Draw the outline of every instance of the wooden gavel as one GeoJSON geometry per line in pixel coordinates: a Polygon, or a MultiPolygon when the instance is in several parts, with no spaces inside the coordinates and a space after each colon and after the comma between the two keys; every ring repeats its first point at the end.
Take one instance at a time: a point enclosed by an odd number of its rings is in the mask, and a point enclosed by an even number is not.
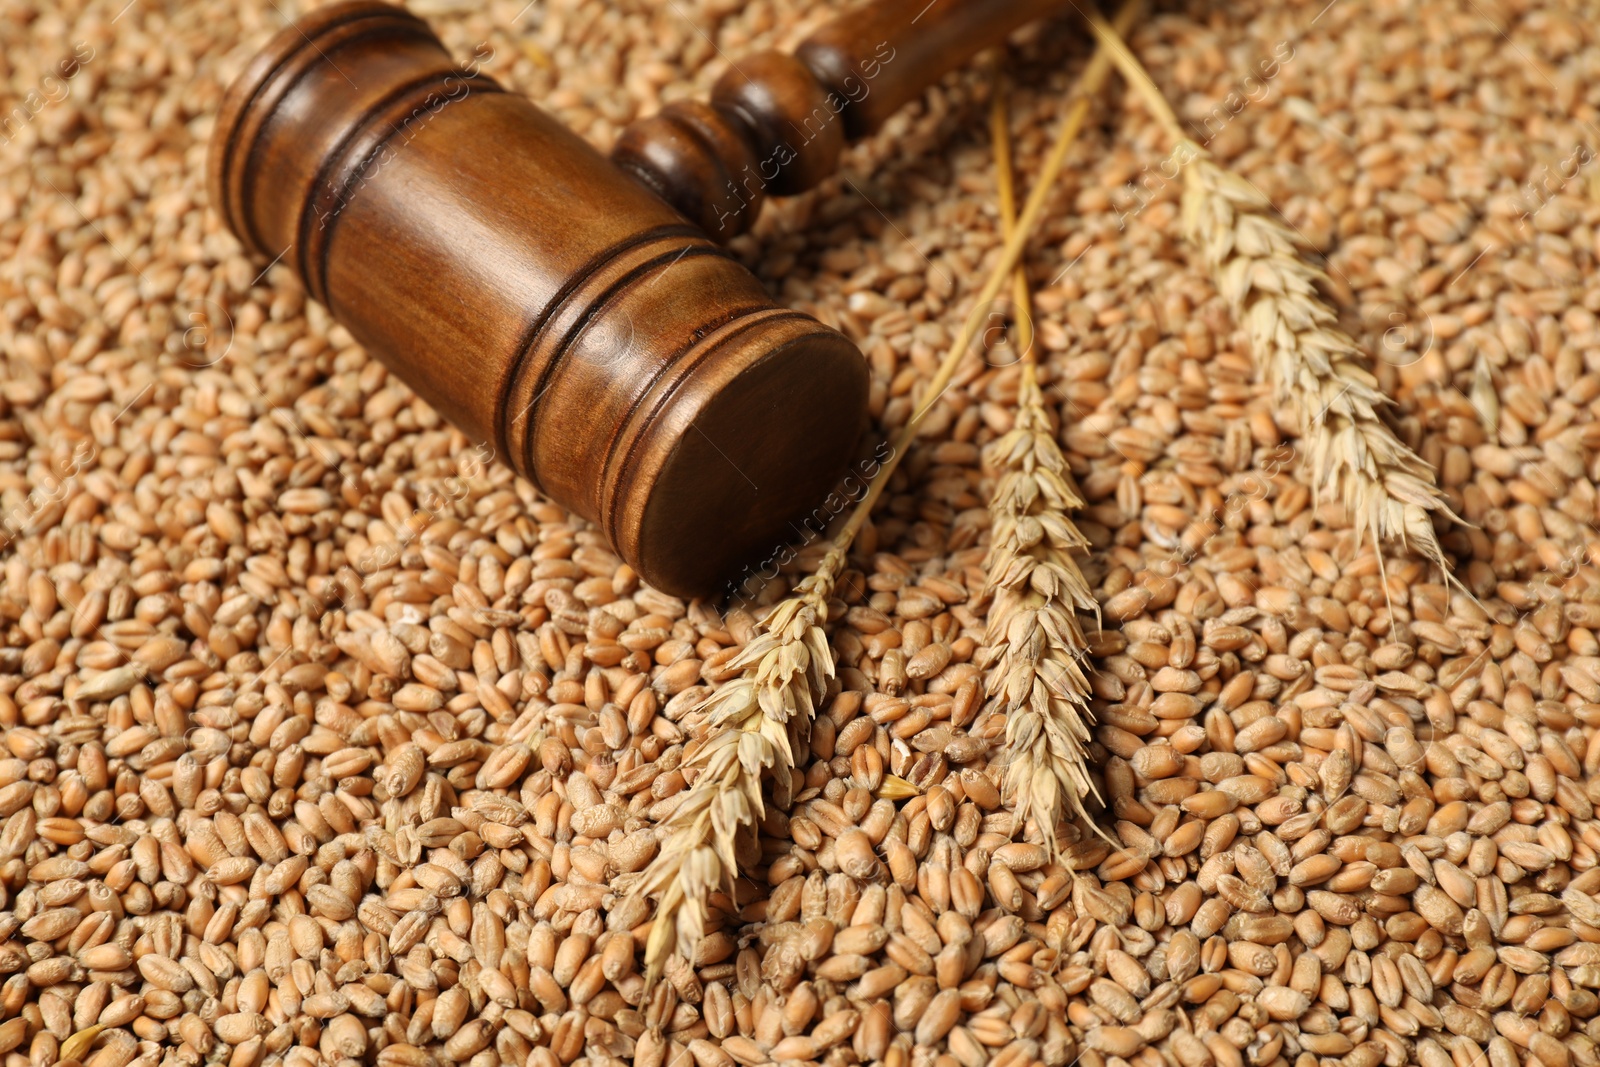
{"type": "Polygon", "coordinates": [[[672,593],[705,594],[740,565],[780,549],[801,531],[796,521],[838,484],[865,426],[868,379],[864,360],[850,340],[803,314],[776,306],[757,279],[719,246],[752,224],[766,196],[800,193],[833,172],[846,142],[865,136],[938,77],[1066,0],[878,0],[823,27],[790,55],[771,51],[738,62],[715,84],[710,103],[678,102],[624,130],[609,160],[528,100],[455,63],[425,23],[395,6],[358,0],[317,9],[275,36],[228,91],[213,135],[208,176],[214,205],[241,242],[262,259],[284,259],[349,332],[469,436],[485,443],[554,500],[598,524],[623,559],[650,582],[672,593]]]}

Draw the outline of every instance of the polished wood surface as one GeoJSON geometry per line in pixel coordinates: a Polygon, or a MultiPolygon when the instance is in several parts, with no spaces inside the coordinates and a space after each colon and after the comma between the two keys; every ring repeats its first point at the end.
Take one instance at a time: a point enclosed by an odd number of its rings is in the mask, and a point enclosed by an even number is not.
{"type": "Polygon", "coordinates": [[[860,352],[844,337],[801,314],[777,307],[754,277],[697,229],[531,102],[459,69],[423,22],[391,6],[367,2],[321,8],[275,38],[229,91],[210,159],[213,197],[231,229],[264,259],[284,258],[351,333],[466,433],[485,443],[557,501],[599,524],[623,558],[652,583],[679,594],[711,591],[740,564],[777,548],[791,536],[787,523],[827,493],[848,462],[865,421],[866,371],[860,352]]]}
{"type": "Polygon", "coordinates": [[[287,262],[352,335],[452,421],[564,505],[597,523],[624,559],[651,583],[678,594],[712,593],[737,567],[777,552],[794,534],[792,523],[836,485],[866,423],[867,374],[862,356],[845,337],[802,314],[776,306],[757,280],[719,244],[752,222],[763,198],[811,188],[835,169],[846,140],[865,134],[942,72],[1065,0],[880,0],[823,28],[792,55],[772,52],[741,60],[716,84],[709,103],[681,102],[626,131],[610,161],[525,98],[456,63],[422,20],[377,0],[357,0],[318,9],[275,36],[228,91],[212,139],[209,177],[213,201],[230,229],[259,257],[287,262]]]}
{"type": "Polygon", "coordinates": [[[716,240],[722,243],[750,229],[767,197],[791,195],[813,187],[836,170],[844,144],[874,133],[891,114],[919,95],[937,79],[1030,21],[1071,8],[1071,0],[877,0],[841,14],[802,42],[793,55],[772,51],[735,59],[713,88],[710,103],[676,102],[622,131],[611,157],[716,240]]]}

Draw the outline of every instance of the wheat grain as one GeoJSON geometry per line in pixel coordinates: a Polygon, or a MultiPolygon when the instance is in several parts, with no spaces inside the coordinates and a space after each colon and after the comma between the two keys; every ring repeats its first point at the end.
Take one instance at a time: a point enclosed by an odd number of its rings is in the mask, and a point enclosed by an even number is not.
{"type": "Polygon", "coordinates": [[[1183,227],[1186,238],[1200,252],[1218,289],[1249,334],[1253,352],[1280,403],[1296,413],[1316,497],[1338,499],[1352,524],[1358,545],[1371,536],[1382,564],[1382,542],[1415,543],[1449,580],[1454,580],[1432,524],[1434,512],[1458,520],[1437,486],[1433,470],[1395,435],[1379,414],[1388,403],[1356,342],[1337,326],[1338,315],[1319,293],[1326,276],[1305,260],[1306,241],[1276,215],[1267,197],[1253,184],[1223,169],[1186,135],[1166,99],[1117,31],[1101,17],[1089,16],[1095,36],[1174,143],[1173,158],[1184,168],[1183,227]]]}
{"type": "MultiPolygon", "coordinates": [[[[1439,342],[1410,369],[1431,459],[1484,536],[1462,572],[1484,607],[1427,580],[1430,565],[1345,555],[1349,534],[1313,524],[1307,487],[1278,478],[1226,524],[1209,525],[1276,435],[1271,400],[1255,387],[1185,250],[1114,225],[1105,193],[1127,179],[1127,146],[1073,152],[1080,180],[1028,251],[1035,271],[1074,269],[1035,294],[1045,391],[1089,412],[1060,432],[1106,572],[1083,565],[1114,629],[1092,631],[1099,785],[1127,850],[1080,839],[1053,865],[1040,842],[1006,842],[1001,716],[982,716],[982,446],[1010,426],[1011,376],[968,360],[879,505],[829,608],[842,695],[817,720],[802,794],[761,822],[760,865],[740,872],[739,912],[647,998],[637,946],[651,905],[621,892],[647,865],[682,793],[690,697],[740,652],[754,620],[642,587],[596,532],[493,465],[363,352],[279,266],[247,261],[203,206],[202,141],[229,72],[284,22],[271,3],[19,3],[3,86],[19,102],[0,155],[0,614],[0,973],[6,977],[0,1048],[9,1064],[528,1065],[812,1062],[917,1064],[1284,1063],[1567,1067],[1594,1062],[1600,964],[1595,828],[1600,582],[1592,531],[1597,278],[1587,177],[1554,196],[1522,234],[1472,176],[1503,167],[1507,143],[1559,161],[1582,129],[1568,107],[1600,53],[1562,18],[1527,17],[1510,34],[1554,65],[1532,68],[1481,19],[1446,20],[1425,40],[1402,7],[1347,0],[1325,15],[1248,2],[1205,24],[1172,14],[1150,24],[1186,100],[1224,101],[1254,49],[1293,20],[1305,35],[1272,91],[1305,96],[1342,145],[1269,105],[1219,134],[1245,148],[1230,167],[1260,184],[1291,167],[1304,176],[1306,233],[1342,241],[1340,271],[1367,305],[1415,269],[1439,342]],[[906,691],[866,693],[888,650],[902,655],[906,691]],[[1170,531],[1202,565],[1169,579],[1170,531]],[[1479,106],[1468,114],[1435,94],[1464,80],[1479,106]]],[[[740,250],[784,297],[859,332],[890,427],[930,392],[927,338],[955,313],[912,243],[942,268],[998,254],[987,155],[958,148],[982,82],[956,71],[852,151],[852,169],[893,198],[894,232],[864,199],[824,193],[771,205],[778,226],[740,250]]],[[[603,143],[627,117],[700,93],[729,56],[803,35],[816,5],[683,0],[684,18],[557,0],[513,24],[516,7],[423,0],[459,57],[491,38],[491,72],[603,143]]],[[[1018,174],[1038,173],[1069,77],[1044,68],[1079,53],[1071,32],[1018,37],[1028,87],[1015,91],[1018,174]]]]}
{"type": "MultiPolygon", "coordinates": [[[[985,561],[990,606],[986,640],[1000,652],[987,677],[988,694],[1006,715],[1007,790],[1018,829],[1034,818],[1052,860],[1059,855],[1056,828],[1069,811],[1093,825],[1082,798],[1096,791],[1086,771],[1085,746],[1089,739],[1088,647],[1075,613],[1099,608],[1071,552],[1089,547],[1069,514],[1084,503],[1072,483],[1039,387],[1029,291],[1024,269],[1017,267],[1012,311],[1022,366],[1015,421],[1011,430],[988,447],[985,458],[997,481],[990,499],[991,546],[985,561]]],[[[997,69],[991,115],[1002,235],[1009,238],[1016,224],[1004,82],[997,69]]],[[[1098,92],[1103,76],[1082,90],[1098,92]]]]}

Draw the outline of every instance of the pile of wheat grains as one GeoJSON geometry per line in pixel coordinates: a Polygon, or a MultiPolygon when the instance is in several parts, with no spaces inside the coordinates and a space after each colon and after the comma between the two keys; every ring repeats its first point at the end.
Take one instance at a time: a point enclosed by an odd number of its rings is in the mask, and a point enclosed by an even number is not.
{"type": "MultiPolygon", "coordinates": [[[[985,444],[1009,429],[1020,373],[1005,349],[972,359],[933,414],[837,587],[839,678],[786,811],[771,811],[692,966],[676,963],[646,999],[639,961],[649,917],[625,892],[654,854],[703,724],[697,705],[750,632],[759,607],[687,602],[644,588],[594,531],[494,465],[355,345],[287,271],[247,260],[203,203],[204,148],[224,85],[294,7],[285,0],[0,0],[0,522],[0,1050],[5,1067],[499,1063],[723,1067],[766,1062],[1119,1067],[1589,1067],[1600,1038],[1600,534],[1596,534],[1600,383],[1600,40],[1593,20],[1515,0],[1190,1],[1145,21],[1132,43],[1213,156],[1254,183],[1327,259],[1331,297],[1398,403],[1393,420],[1470,525],[1441,528],[1468,595],[1394,549],[1381,562],[1334,503],[1318,507],[1239,325],[1181,241],[1161,130],[1115,86],[1030,252],[1046,396],[1085,498],[1086,573],[1106,616],[1092,643],[1101,825],[1126,848],[1068,834],[1060,864],[1003,803],[1005,714],[984,705],[985,444]]],[[[842,176],[770,212],[737,252],[788,302],[842,328],[868,354],[879,430],[901,425],[999,244],[982,68],[953,75],[847,157],[842,176]]],[[[812,0],[433,3],[418,6],[461,56],[487,43],[486,69],[601,144],[664,100],[705,91],[730,56],[795,41],[832,8],[812,0]]],[[[1084,30],[1066,19],[1016,40],[1013,125],[1025,185],[1088,51],[1084,30]]],[[[761,592],[766,603],[796,582],[813,551],[761,592]]]]}

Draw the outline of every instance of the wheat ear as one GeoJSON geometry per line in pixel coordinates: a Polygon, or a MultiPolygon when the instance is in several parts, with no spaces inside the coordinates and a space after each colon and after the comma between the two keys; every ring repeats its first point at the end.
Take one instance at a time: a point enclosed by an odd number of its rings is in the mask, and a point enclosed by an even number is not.
{"type": "MultiPolygon", "coordinates": [[[[988,695],[1006,715],[1006,790],[1018,829],[1031,817],[1036,821],[1052,861],[1059,857],[1056,829],[1069,812],[1094,825],[1082,801],[1096,791],[1087,771],[1085,747],[1090,738],[1088,648],[1076,612],[1100,610],[1072,553],[1089,545],[1069,514],[1085,504],[1073,485],[1039,389],[1030,297],[1025,272],[1019,265],[1014,276],[1013,317],[1022,362],[1014,427],[986,449],[985,459],[997,478],[989,506],[992,526],[991,545],[986,561],[987,593],[991,598],[986,641],[1000,653],[987,678],[988,695]]],[[[991,117],[1002,233],[1009,236],[1014,226],[1014,197],[1004,80],[997,65],[991,117]]],[[[1088,89],[1099,92],[1110,65],[1101,61],[1098,82],[1088,89]]]]}
{"type": "MultiPolygon", "coordinates": [[[[734,843],[741,829],[753,828],[764,809],[761,793],[762,774],[787,775],[795,768],[812,717],[834,675],[834,661],[824,632],[829,602],[850,547],[927,416],[948,387],[974,338],[987,321],[984,313],[1017,266],[1028,238],[1042,215],[1048,195],[1087,116],[1089,87],[1104,80],[1102,49],[1085,70],[1033,190],[965,320],[923,392],[918,408],[893,437],[891,451],[867,485],[867,490],[833,540],[818,569],[765,615],[754,638],[733,662],[742,673],[711,695],[701,707],[709,713],[709,736],[690,764],[700,771],[666,823],[665,841],[631,893],[658,896],[658,904],[645,951],[647,988],[659,978],[672,952],[691,962],[709,920],[709,891],[732,883],[738,872],[734,843]]],[[[1117,25],[1131,24],[1143,0],[1125,0],[1117,25]]]]}
{"type": "Polygon", "coordinates": [[[1186,135],[1168,102],[1117,30],[1095,14],[1088,17],[1097,39],[1174,143],[1174,159],[1184,166],[1183,225],[1186,239],[1198,250],[1237,320],[1247,328],[1255,357],[1264,368],[1277,404],[1296,411],[1317,498],[1340,499],[1352,523],[1358,545],[1371,535],[1382,563],[1381,541],[1414,543],[1454,581],[1432,523],[1433,512],[1458,520],[1437,487],[1433,470],[1395,435],[1378,413],[1388,403],[1356,342],[1337,327],[1337,315],[1320,294],[1325,275],[1305,260],[1306,242],[1277,216],[1266,196],[1248,181],[1223,169],[1186,135]]]}
{"type": "Polygon", "coordinates": [[[845,559],[845,547],[835,542],[815,572],[764,617],[759,632],[730,663],[742,674],[713,693],[702,706],[708,713],[709,738],[691,762],[701,772],[666,824],[667,836],[656,859],[648,867],[637,891],[660,896],[657,916],[646,945],[647,982],[654,984],[672,950],[690,961],[704,933],[709,893],[722,886],[730,890],[738,869],[734,841],[741,828],[755,825],[765,811],[761,785],[763,772],[787,775],[796,764],[797,748],[806,743],[814,711],[834,675],[834,663],[822,625],[827,617],[827,603],[845,559]]]}

